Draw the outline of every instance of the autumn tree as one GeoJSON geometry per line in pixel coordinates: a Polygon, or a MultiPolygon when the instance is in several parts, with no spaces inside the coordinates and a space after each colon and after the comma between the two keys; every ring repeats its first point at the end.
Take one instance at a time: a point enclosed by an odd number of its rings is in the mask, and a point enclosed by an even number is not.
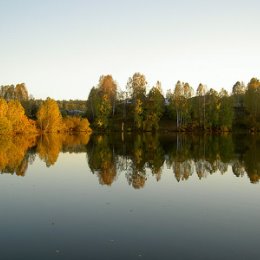
{"type": "Polygon", "coordinates": [[[91,129],[89,125],[89,121],[85,118],[83,118],[75,116],[70,116],[63,119],[64,129],[67,132],[91,132],[91,129]]]}
{"type": "Polygon", "coordinates": [[[105,75],[107,76],[102,75],[99,80],[99,82],[97,86],[92,88],[89,95],[88,100],[88,110],[90,111],[91,115],[92,121],[94,121],[94,125],[99,129],[106,129],[108,126],[109,120],[108,120],[111,115],[114,115],[117,95],[117,85],[112,76],[110,75],[105,75]]]}
{"type": "Polygon", "coordinates": [[[50,98],[47,98],[41,105],[37,113],[37,123],[39,127],[42,132],[54,132],[52,133],[58,132],[62,130],[62,118],[58,105],[56,101],[50,98]]]}
{"type": "Polygon", "coordinates": [[[9,135],[13,133],[12,125],[10,121],[5,117],[0,117],[0,134],[3,135],[9,135]]]}
{"type": "Polygon", "coordinates": [[[34,132],[36,131],[34,122],[26,117],[24,110],[22,106],[18,100],[12,100],[8,102],[7,103],[4,99],[0,99],[0,133],[3,134],[12,134],[29,133],[34,132]]]}
{"type": "Polygon", "coordinates": [[[109,101],[112,108],[112,115],[114,115],[115,111],[116,100],[117,96],[117,84],[111,75],[105,75],[107,76],[102,75],[99,80],[98,88],[101,93],[100,92],[101,96],[102,96],[106,95],[109,101]]]}

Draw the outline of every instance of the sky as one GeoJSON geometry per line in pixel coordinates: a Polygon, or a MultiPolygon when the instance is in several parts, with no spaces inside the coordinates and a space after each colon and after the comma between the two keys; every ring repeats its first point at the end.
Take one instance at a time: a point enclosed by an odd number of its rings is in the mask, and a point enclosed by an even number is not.
{"type": "Polygon", "coordinates": [[[189,83],[195,90],[200,82],[219,91],[222,87],[230,91],[237,80],[247,82],[253,77],[260,78],[260,14],[260,0],[220,0],[216,1],[208,0],[162,0],[158,1],[138,0],[38,0],[0,0],[0,86],[25,82],[30,94],[37,98],[51,97],[57,99],[87,99],[90,89],[98,84],[99,76],[111,74],[118,84],[120,89],[125,89],[127,81],[136,71],[145,75],[148,82],[148,90],[160,79],[164,92],[169,89],[173,89],[178,80],[189,83]]]}

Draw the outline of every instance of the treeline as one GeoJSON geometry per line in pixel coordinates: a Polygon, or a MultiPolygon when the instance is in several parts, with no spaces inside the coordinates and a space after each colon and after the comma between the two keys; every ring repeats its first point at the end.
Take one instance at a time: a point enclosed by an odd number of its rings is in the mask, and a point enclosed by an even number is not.
{"type": "MultiPolygon", "coordinates": [[[[87,104],[86,100],[56,100],[58,106],[63,117],[70,116],[81,116],[86,117],[87,105],[87,104]]],[[[39,99],[30,98],[27,100],[22,100],[20,101],[25,110],[25,112],[26,116],[30,118],[35,120],[36,118],[37,112],[44,101],[45,100],[39,99]]]]}
{"type": "Polygon", "coordinates": [[[0,89],[0,97],[5,99],[6,100],[11,100],[16,99],[20,101],[27,100],[29,99],[29,95],[27,89],[25,85],[25,83],[20,83],[15,86],[13,85],[9,85],[1,86],[0,89]]]}
{"type": "MultiPolygon", "coordinates": [[[[24,84],[19,84],[15,86],[1,86],[0,109],[0,134],[3,135],[30,134],[68,132],[91,132],[88,120],[86,118],[82,118],[79,113],[67,114],[62,115],[62,110],[60,107],[64,106],[67,109],[67,101],[58,102],[48,97],[45,101],[39,100],[29,99],[27,90],[24,84]]],[[[71,109],[78,101],[69,102],[68,100],[71,109]]],[[[80,103],[82,107],[82,102],[80,102],[80,103]]]]}
{"type": "Polygon", "coordinates": [[[236,129],[241,129],[253,131],[260,131],[260,81],[253,77],[247,85],[242,82],[236,82],[230,95],[224,88],[218,92],[212,88],[208,89],[206,85],[200,83],[195,91],[188,83],[178,81],[173,89],[167,91],[166,97],[163,95],[161,83],[158,80],[155,85],[147,92],[148,86],[145,75],[136,72],[127,82],[126,91],[120,91],[116,82],[111,75],[101,76],[98,85],[92,88],[89,94],[87,102],[87,115],[94,128],[98,130],[147,131],[167,130],[178,131],[230,131],[236,129]]]}
{"type": "MultiPolygon", "coordinates": [[[[178,81],[172,89],[168,90],[165,96],[162,91],[162,87],[159,81],[148,91],[148,85],[145,75],[136,73],[128,79],[125,91],[119,89],[118,85],[111,75],[101,76],[97,85],[91,89],[87,101],[81,100],[55,101],[51,99],[45,100],[38,100],[29,95],[24,83],[15,85],[1,86],[0,97],[7,102],[7,106],[12,106],[13,102],[22,105],[25,112],[21,112],[21,107],[17,110],[30,121],[25,124],[47,132],[64,131],[80,131],[86,128],[89,121],[92,128],[98,131],[145,131],[149,132],[156,131],[195,131],[222,132],[238,130],[251,131],[260,131],[260,81],[256,78],[252,78],[246,86],[243,82],[236,82],[230,95],[225,89],[218,91],[201,84],[195,89],[188,83],[178,81]],[[39,112],[44,107],[44,112],[39,112]],[[50,109],[57,112],[52,113],[50,109]]],[[[3,129],[7,121],[6,132],[10,132],[15,126],[10,127],[13,123],[9,115],[2,115],[1,124],[3,129]]],[[[18,116],[23,122],[27,121],[18,116]]],[[[22,132],[18,128],[16,132],[22,132]]]]}

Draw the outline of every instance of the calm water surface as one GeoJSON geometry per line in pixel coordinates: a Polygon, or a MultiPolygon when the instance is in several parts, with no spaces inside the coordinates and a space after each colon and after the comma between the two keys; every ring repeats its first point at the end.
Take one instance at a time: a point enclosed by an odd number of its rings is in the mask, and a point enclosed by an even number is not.
{"type": "Polygon", "coordinates": [[[149,135],[77,136],[64,136],[20,137],[12,139],[0,138],[0,226],[0,259],[260,259],[259,241],[260,233],[260,142],[260,136],[192,136],[178,135],[158,136],[149,135]]]}

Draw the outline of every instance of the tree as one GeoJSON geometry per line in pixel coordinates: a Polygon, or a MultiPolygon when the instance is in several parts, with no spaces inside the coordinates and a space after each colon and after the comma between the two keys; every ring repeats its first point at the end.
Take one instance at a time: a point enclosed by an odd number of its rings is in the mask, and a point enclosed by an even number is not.
{"type": "Polygon", "coordinates": [[[133,115],[135,127],[139,130],[142,130],[143,126],[144,114],[144,107],[146,96],[146,90],[147,84],[146,79],[144,75],[139,73],[135,73],[131,78],[129,78],[127,85],[127,91],[131,100],[132,100],[133,106],[133,115]]]}
{"type": "Polygon", "coordinates": [[[109,116],[114,115],[117,95],[117,85],[112,76],[110,75],[105,75],[107,76],[102,75],[99,80],[97,87],[93,87],[90,92],[88,99],[88,107],[91,112],[92,119],[94,122],[94,124],[97,128],[101,129],[105,129],[108,127],[109,119],[108,121],[109,116]]]}
{"type": "Polygon", "coordinates": [[[206,94],[205,99],[206,100],[205,105],[204,112],[205,110],[204,128],[207,127],[210,129],[217,129],[219,125],[219,108],[220,108],[218,92],[215,90],[211,88],[206,94]]]}
{"type": "Polygon", "coordinates": [[[127,84],[127,88],[129,95],[133,100],[134,102],[138,99],[144,100],[146,95],[146,89],[147,85],[146,78],[143,74],[139,73],[135,73],[132,77],[129,78],[127,84]]]}
{"type": "Polygon", "coordinates": [[[179,129],[181,125],[181,114],[183,102],[184,96],[183,82],[182,84],[180,81],[178,81],[175,86],[173,94],[171,100],[171,105],[176,114],[176,123],[177,129],[179,129]]]}
{"type": "Polygon", "coordinates": [[[145,108],[146,108],[145,119],[145,123],[144,121],[145,126],[144,128],[149,131],[153,130],[157,130],[159,127],[159,122],[162,115],[164,111],[164,98],[162,93],[161,82],[157,81],[156,85],[150,90],[147,98],[145,108]]]}
{"type": "Polygon", "coordinates": [[[16,99],[18,99],[20,101],[24,100],[28,100],[29,98],[28,92],[26,87],[25,83],[20,83],[22,84],[17,84],[15,88],[16,99]]]}
{"type": "Polygon", "coordinates": [[[249,126],[254,129],[260,129],[260,85],[260,81],[256,78],[252,78],[248,84],[247,89],[245,95],[245,102],[246,108],[249,113],[249,126]]]}
{"type": "Polygon", "coordinates": [[[0,98],[0,117],[6,117],[6,115],[8,108],[7,102],[2,98],[0,98]]]}
{"type": "Polygon", "coordinates": [[[179,129],[184,126],[185,127],[189,123],[190,119],[191,108],[190,104],[190,99],[192,95],[193,91],[191,86],[187,83],[185,83],[178,81],[175,86],[174,92],[171,96],[171,101],[170,103],[173,111],[175,111],[176,115],[176,123],[177,129],[179,129]]]}
{"type": "Polygon", "coordinates": [[[191,120],[191,110],[192,108],[191,99],[193,95],[193,88],[188,84],[190,83],[185,83],[183,87],[184,95],[183,110],[182,114],[183,120],[184,125],[187,125],[191,120]]]}
{"type": "Polygon", "coordinates": [[[29,97],[27,89],[25,83],[21,83],[19,84],[15,85],[17,86],[11,85],[1,86],[0,93],[0,97],[5,98],[3,99],[9,100],[16,99],[20,101],[27,100],[29,99],[29,97]]]}
{"type": "Polygon", "coordinates": [[[62,130],[62,118],[58,105],[56,101],[50,98],[47,98],[42,104],[39,109],[37,113],[37,123],[39,127],[42,132],[58,132],[62,130]]]}
{"type": "Polygon", "coordinates": [[[18,100],[12,100],[8,102],[7,103],[4,99],[0,99],[0,122],[1,120],[0,127],[0,133],[3,134],[13,134],[24,133],[35,132],[36,130],[35,125],[33,121],[28,119],[25,114],[24,109],[18,100]]]}
{"type": "Polygon", "coordinates": [[[93,89],[91,89],[89,94],[87,104],[88,102],[88,111],[89,109],[91,113],[91,117],[92,121],[94,121],[96,116],[98,104],[99,97],[98,94],[98,89],[94,87],[91,88],[93,89]]]}
{"type": "Polygon", "coordinates": [[[246,89],[245,90],[245,86],[243,82],[241,82],[237,81],[234,85],[232,89],[232,94],[235,95],[242,95],[244,94],[246,89]]]}
{"type": "Polygon", "coordinates": [[[107,76],[102,75],[99,80],[98,88],[100,92],[101,96],[105,95],[107,96],[109,101],[112,108],[112,113],[114,116],[115,111],[115,107],[117,94],[117,85],[115,81],[111,75],[105,75],[107,76]]]}
{"type": "Polygon", "coordinates": [[[109,121],[108,119],[110,114],[111,114],[112,107],[110,103],[109,96],[106,94],[102,94],[104,95],[99,96],[98,100],[97,105],[96,117],[94,123],[97,128],[101,129],[105,129],[108,127],[109,121]]]}
{"type": "Polygon", "coordinates": [[[199,126],[205,128],[205,118],[206,114],[205,107],[205,96],[207,89],[206,85],[204,85],[200,83],[198,87],[196,92],[198,99],[198,108],[199,126]]]}
{"type": "Polygon", "coordinates": [[[0,117],[0,135],[8,135],[12,134],[13,131],[11,122],[5,117],[0,117]]]}
{"type": "Polygon", "coordinates": [[[226,90],[222,89],[221,90],[219,94],[220,101],[219,118],[219,125],[222,130],[227,131],[225,130],[229,130],[233,127],[232,126],[234,115],[234,111],[232,99],[228,94],[226,90]]]}
{"type": "Polygon", "coordinates": [[[89,121],[85,118],[78,117],[74,116],[70,116],[63,119],[64,129],[67,132],[91,132],[91,128],[89,126],[89,121]]]}

